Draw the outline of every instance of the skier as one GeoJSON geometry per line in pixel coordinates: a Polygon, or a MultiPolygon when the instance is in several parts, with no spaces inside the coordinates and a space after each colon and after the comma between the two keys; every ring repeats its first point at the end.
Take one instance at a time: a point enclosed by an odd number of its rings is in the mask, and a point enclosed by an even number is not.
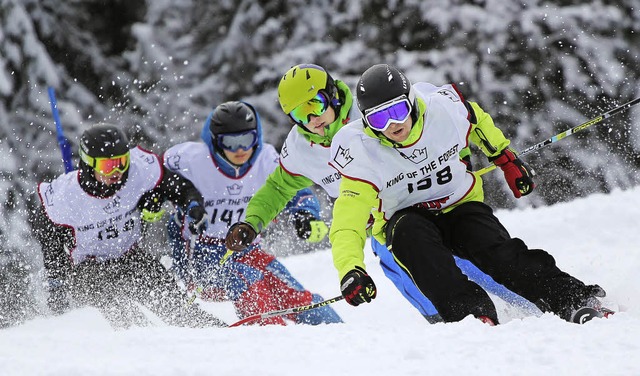
{"type": "Polygon", "coordinates": [[[499,283],[534,303],[543,311],[551,311],[567,321],[581,322],[606,313],[597,298],[606,295],[598,285],[589,286],[559,269],[551,255],[541,249],[528,249],[522,240],[511,237],[483,200],[482,182],[479,176],[469,172],[459,157],[459,151],[471,142],[479,146],[494,164],[502,169],[506,180],[516,199],[532,192],[535,186],[528,168],[509,147],[510,143],[477,103],[466,101],[452,84],[438,87],[428,83],[412,84],[399,70],[386,64],[377,64],[363,73],[356,86],[358,103],[363,119],[349,124],[336,134],[331,149],[331,163],[343,176],[340,186],[340,195],[335,202],[330,237],[334,262],[341,279],[341,291],[347,302],[356,306],[376,297],[375,283],[366,272],[362,252],[370,207],[379,205],[372,231],[374,236],[391,251],[396,262],[410,275],[424,295],[430,299],[445,322],[455,322],[471,314],[489,324],[498,324],[498,319],[495,307],[485,291],[463,275],[454,263],[454,255],[468,260],[499,283]]]}
{"type": "Polygon", "coordinates": [[[79,151],[80,156],[79,169],[62,175],[52,181],[39,184],[38,189],[41,205],[34,211],[32,219],[36,238],[41,242],[49,285],[48,305],[53,313],[62,313],[68,309],[70,297],[79,304],[97,307],[114,328],[123,328],[150,323],[136,304],[143,304],[169,325],[196,327],[226,326],[223,322],[193,304],[187,305],[187,298],[170,274],[153,256],[142,250],[139,244],[143,236],[143,211],[152,214],[160,209],[160,205],[167,199],[190,209],[187,214],[196,222],[202,219],[202,197],[190,182],[163,168],[159,158],[155,155],[139,148],[130,149],[127,137],[121,129],[111,124],[99,123],[84,131],[81,137],[79,151]]]}
{"type": "MultiPolygon", "coordinates": [[[[360,117],[359,111],[353,110],[353,98],[349,87],[342,81],[333,79],[324,68],[313,64],[301,64],[293,67],[284,74],[278,86],[278,97],[281,108],[295,126],[289,133],[280,154],[280,165],[267,179],[266,183],[251,200],[247,208],[245,221],[232,225],[226,239],[229,249],[242,249],[249,245],[276,216],[299,189],[318,184],[333,198],[338,196],[341,175],[328,165],[330,159],[330,149],[333,137],[351,119],[360,117]]],[[[420,291],[409,276],[396,263],[388,249],[372,239],[371,243],[374,253],[379,256],[381,266],[385,274],[412,305],[430,322],[442,321],[433,305],[420,291]]],[[[467,276],[479,281],[484,288],[502,297],[508,297],[513,301],[517,301],[518,297],[491,279],[466,260],[455,259],[467,276]]],[[[465,149],[461,154],[469,164],[469,150],[465,149]]]]}
{"type": "MultiPolygon", "coordinates": [[[[264,251],[258,241],[238,252],[228,254],[224,242],[224,237],[233,222],[244,219],[244,214],[249,200],[277,165],[277,153],[272,145],[263,143],[261,123],[257,111],[248,103],[237,101],[222,103],[212,111],[205,123],[201,133],[204,143],[187,142],[172,147],[164,153],[164,162],[167,167],[190,181],[204,195],[206,216],[209,222],[202,234],[196,240],[186,229],[190,226],[179,212],[168,226],[177,273],[187,284],[198,290],[201,298],[208,300],[231,299],[238,315],[242,318],[255,314],[323,301],[321,296],[307,291],[273,255],[264,251]]],[[[296,232],[301,238],[319,241],[327,235],[328,227],[319,217],[319,204],[315,196],[308,188],[291,197],[287,210],[295,219],[296,232]]],[[[313,324],[342,322],[331,306],[308,311],[289,317],[299,323],[313,324]]],[[[286,324],[282,316],[260,320],[258,324],[286,324]]]]}

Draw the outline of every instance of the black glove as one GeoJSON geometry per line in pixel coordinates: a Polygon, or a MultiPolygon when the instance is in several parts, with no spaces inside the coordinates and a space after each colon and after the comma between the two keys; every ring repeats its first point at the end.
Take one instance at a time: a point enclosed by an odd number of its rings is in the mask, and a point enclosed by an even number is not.
{"type": "Polygon", "coordinates": [[[142,220],[148,223],[153,223],[161,220],[165,212],[163,208],[164,201],[162,200],[159,192],[154,189],[154,190],[146,192],[140,199],[138,202],[138,206],[141,210],[141,216],[142,220]]]}
{"type": "Polygon", "coordinates": [[[535,184],[532,179],[534,172],[515,155],[513,151],[506,149],[501,152],[500,156],[490,159],[494,164],[502,169],[504,175],[509,187],[517,199],[532,192],[535,188],[535,184]]]}
{"type": "Polygon", "coordinates": [[[360,267],[356,266],[353,270],[349,271],[343,278],[341,282],[341,289],[342,295],[348,303],[354,306],[367,302],[368,303],[376,297],[377,292],[376,287],[373,281],[366,271],[360,267]]]}
{"type": "Polygon", "coordinates": [[[186,212],[188,218],[186,218],[189,230],[193,235],[201,235],[207,229],[208,225],[208,221],[206,215],[206,211],[202,205],[195,201],[192,201],[189,205],[186,212]]]}
{"type": "Polygon", "coordinates": [[[606,297],[606,293],[604,289],[595,283],[594,285],[587,285],[586,287],[588,296],[591,296],[601,298],[606,297]]]}
{"type": "Polygon", "coordinates": [[[461,158],[461,160],[466,166],[467,171],[473,171],[473,167],[470,154],[465,156],[461,158]]]}
{"type": "Polygon", "coordinates": [[[318,219],[311,213],[305,210],[300,210],[294,214],[296,232],[299,237],[310,243],[316,243],[322,241],[328,232],[328,227],[324,221],[318,219]]]}
{"type": "Polygon", "coordinates": [[[69,294],[67,286],[61,281],[52,279],[48,281],[48,289],[49,295],[47,299],[47,304],[52,313],[58,315],[65,313],[69,308],[69,294]]]}
{"type": "Polygon", "coordinates": [[[251,225],[245,222],[237,222],[230,227],[226,236],[225,240],[225,244],[228,249],[234,251],[241,251],[250,245],[257,236],[257,233],[251,225]]]}

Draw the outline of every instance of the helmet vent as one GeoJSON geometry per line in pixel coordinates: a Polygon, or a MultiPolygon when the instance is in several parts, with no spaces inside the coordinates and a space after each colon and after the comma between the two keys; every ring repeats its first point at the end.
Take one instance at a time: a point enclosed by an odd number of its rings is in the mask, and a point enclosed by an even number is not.
{"type": "Polygon", "coordinates": [[[364,72],[357,83],[357,96],[358,106],[362,114],[366,110],[385,102],[398,97],[404,95],[413,103],[415,97],[412,91],[411,84],[405,75],[396,68],[387,64],[378,64],[371,67],[364,72]]]}
{"type": "Polygon", "coordinates": [[[257,118],[252,107],[244,102],[238,101],[231,101],[220,104],[215,108],[210,116],[209,131],[215,139],[215,135],[223,133],[235,133],[244,132],[253,129],[257,129],[257,118]]]}

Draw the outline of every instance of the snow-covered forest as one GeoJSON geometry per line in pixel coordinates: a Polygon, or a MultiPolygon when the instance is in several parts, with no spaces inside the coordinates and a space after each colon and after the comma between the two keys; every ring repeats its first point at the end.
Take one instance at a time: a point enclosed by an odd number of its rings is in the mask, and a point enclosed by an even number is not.
{"type": "MultiPolygon", "coordinates": [[[[294,64],[309,62],[320,64],[352,87],[365,69],[378,62],[396,64],[414,82],[423,80],[438,84],[456,82],[467,99],[478,101],[510,138],[514,147],[522,149],[583,122],[640,95],[640,10],[636,0],[609,1],[541,0],[514,2],[495,0],[446,1],[432,0],[336,0],[222,1],[172,0],[0,0],[0,228],[1,306],[5,308],[0,324],[6,325],[35,316],[39,310],[41,258],[39,247],[29,232],[28,215],[37,183],[64,172],[46,88],[55,88],[63,127],[76,152],[77,138],[85,127],[102,120],[123,125],[138,144],[159,154],[172,144],[195,138],[209,110],[224,100],[244,99],[254,104],[262,115],[267,141],[279,147],[290,127],[278,106],[275,88],[281,75],[294,64]]],[[[500,208],[547,205],[594,193],[637,186],[640,147],[639,108],[634,108],[571,138],[527,156],[526,161],[536,170],[539,187],[534,194],[516,203],[498,174],[485,177],[489,203],[500,208]]],[[[488,162],[477,154],[474,163],[479,168],[488,162]]]]}

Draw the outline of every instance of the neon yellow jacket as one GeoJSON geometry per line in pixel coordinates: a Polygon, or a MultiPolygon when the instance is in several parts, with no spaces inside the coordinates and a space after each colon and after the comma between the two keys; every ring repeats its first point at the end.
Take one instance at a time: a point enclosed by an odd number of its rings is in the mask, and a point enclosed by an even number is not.
{"type": "MultiPolygon", "coordinates": [[[[343,176],[340,185],[340,193],[334,205],[333,214],[333,220],[329,235],[332,246],[334,264],[338,271],[340,279],[356,266],[365,268],[364,259],[364,247],[367,235],[366,228],[371,212],[376,220],[372,229],[372,234],[381,244],[385,244],[385,227],[386,223],[379,209],[380,205],[376,189],[368,183],[348,178],[343,176]]],[[[468,101],[475,114],[475,123],[472,115],[472,130],[470,134],[470,141],[481,149],[486,156],[491,157],[496,156],[509,145],[510,141],[506,139],[501,130],[496,127],[490,115],[483,111],[477,103],[468,101]]],[[[418,120],[414,125],[408,138],[401,145],[408,145],[414,143],[420,135],[423,125],[423,116],[427,107],[421,98],[417,98],[419,110],[418,120]]],[[[484,200],[481,177],[476,175],[476,184],[464,198],[454,205],[444,210],[445,212],[464,202],[484,200]]],[[[375,134],[366,126],[364,131],[370,136],[380,138],[382,144],[392,147],[392,142],[381,135],[375,134]]]]}
{"type": "MultiPolygon", "coordinates": [[[[274,172],[270,174],[265,183],[251,199],[246,210],[245,221],[251,225],[259,233],[283,210],[288,202],[296,195],[299,190],[312,186],[314,182],[310,179],[301,175],[291,175],[279,165],[274,172]]],[[[324,137],[310,132],[301,127],[296,126],[297,131],[309,141],[318,144],[329,146],[334,135],[347,123],[353,103],[353,98],[349,87],[340,80],[335,80],[343,104],[334,122],[330,124],[324,137]]]]}

